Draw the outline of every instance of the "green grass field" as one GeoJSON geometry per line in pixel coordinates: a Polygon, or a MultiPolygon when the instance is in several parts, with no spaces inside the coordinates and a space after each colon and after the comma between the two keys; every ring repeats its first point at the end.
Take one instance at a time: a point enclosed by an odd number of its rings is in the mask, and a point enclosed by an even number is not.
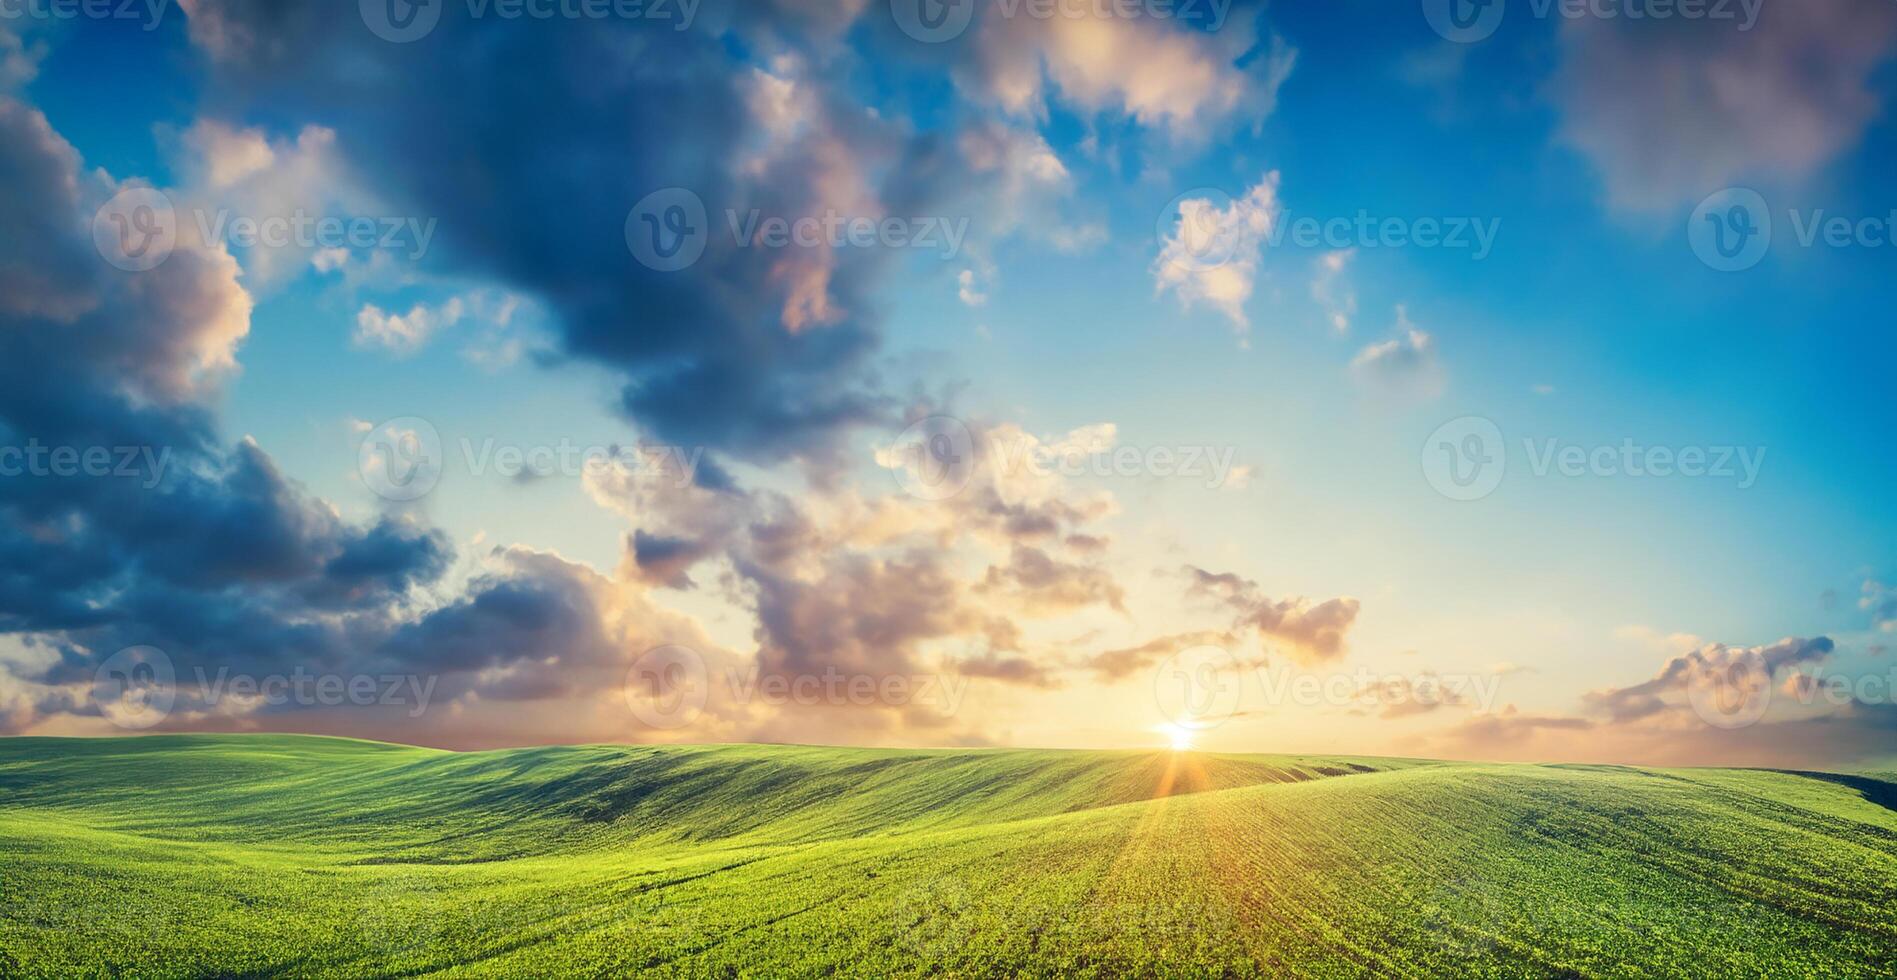
{"type": "Polygon", "coordinates": [[[740,975],[1381,976],[1897,976],[1897,787],[1880,779],[1753,771],[1427,763],[1386,759],[993,750],[904,751],[761,746],[548,748],[466,754],[308,736],[170,736],[111,740],[0,739],[0,976],[740,975]]]}

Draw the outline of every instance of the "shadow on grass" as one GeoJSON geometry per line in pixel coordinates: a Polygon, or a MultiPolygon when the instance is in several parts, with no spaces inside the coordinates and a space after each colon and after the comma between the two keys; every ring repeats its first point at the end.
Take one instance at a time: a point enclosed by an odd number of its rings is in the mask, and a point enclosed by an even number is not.
{"type": "Polygon", "coordinates": [[[1840,784],[1859,791],[1867,801],[1890,810],[1897,811],[1897,783],[1868,776],[1825,772],[1781,769],[1771,771],[1840,784]]]}

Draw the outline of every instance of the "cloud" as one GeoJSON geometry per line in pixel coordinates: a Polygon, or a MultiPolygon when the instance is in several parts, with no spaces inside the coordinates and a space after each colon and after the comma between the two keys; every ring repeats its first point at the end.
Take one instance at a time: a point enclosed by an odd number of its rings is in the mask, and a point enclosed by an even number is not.
{"type": "Polygon", "coordinates": [[[1605,714],[1610,722],[1632,721],[1664,713],[1683,715],[1693,709],[1684,701],[1693,685],[1727,684],[1736,672],[1755,671],[1761,684],[1768,684],[1789,668],[1826,659],[1835,647],[1827,636],[1811,639],[1789,638],[1768,646],[1745,648],[1728,647],[1724,644],[1709,644],[1669,660],[1655,677],[1639,684],[1590,692],[1582,700],[1592,710],[1605,714]]]}
{"type": "Polygon", "coordinates": [[[99,664],[122,648],[148,644],[169,651],[181,671],[231,669],[263,674],[294,664],[333,668],[355,661],[408,612],[417,590],[442,576],[453,555],[441,534],[396,516],[356,525],[291,481],[254,440],[225,446],[211,421],[211,409],[236,367],[236,348],[248,334],[251,304],[229,252],[182,237],[161,265],[131,273],[108,265],[91,236],[95,211],[127,183],[81,168],[78,155],[35,110],[11,99],[0,102],[0,206],[11,228],[32,233],[0,247],[0,277],[23,285],[0,302],[0,437],[109,456],[109,471],[22,477],[0,482],[0,632],[24,635],[51,657],[1,667],[38,705],[32,713],[8,712],[13,725],[55,713],[97,717],[100,708],[85,693],[99,664]]]}
{"type": "Polygon", "coordinates": [[[1404,306],[1398,305],[1396,311],[1395,337],[1365,346],[1352,360],[1351,367],[1358,377],[1385,390],[1404,391],[1427,397],[1440,393],[1443,382],[1434,338],[1411,322],[1404,306]]]}
{"type": "Polygon", "coordinates": [[[1523,742],[1542,732],[1567,732],[1588,731],[1594,728],[1593,722],[1584,718],[1526,714],[1511,704],[1499,712],[1478,714],[1458,724],[1449,734],[1450,740],[1472,746],[1504,746],[1523,742]]]}
{"type": "Polygon", "coordinates": [[[417,303],[405,314],[390,314],[373,304],[367,304],[358,312],[355,322],[356,327],[352,340],[357,347],[380,348],[398,356],[413,354],[426,344],[433,334],[459,323],[466,311],[461,298],[454,297],[436,307],[417,303]]]}
{"type": "Polygon", "coordinates": [[[1355,258],[1355,248],[1327,252],[1315,262],[1315,274],[1310,288],[1313,300],[1325,311],[1329,326],[1339,334],[1347,333],[1357,309],[1356,295],[1345,279],[1346,266],[1355,258]]]}
{"type": "Polygon", "coordinates": [[[1874,580],[1868,580],[1863,583],[1861,596],[1859,602],[1859,608],[1870,613],[1872,624],[1881,632],[1897,632],[1897,590],[1874,580]]]}
{"type": "Polygon", "coordinates": [[[1185,310],[1203,302],[1226,316],[1241,339],[1251,329],[1244,306],[1251,297],[1261,261],[1261,251],[1282,211],[1278,198],[1279,174],[1273,170],[1240,197],[1221,205],[1213,197],[1188,197],[1178,202],[1177,228],[1162,237],[1160,251],[1153,268],[1157,293],[1175,292],[1185,310]]]}
{"type": "Polygon", "coordinates": [[[1196,139],[1227,123],[1259,125],[1275,109],[1278,90],[1296,65],[1297,52],[1276,36],[1261,47],[1253,15],[1246,14],[1212,31],[1176,26],[1163,19],[1099,16],[979,17],[956,74],[964,88],[1016,115],[1045,117],[1050,99],[1084,113],[1114,112],[1182,139],[1196,139]]]}
{"type": "MultiPolygon", "coordinates": [[[[173,191],[181,235],[200,239],[208,232],[228,240],[234,238],[234,221],[278,222],[291,232],[275,242],[260,234],[257,243],[228,241],[245,272],[252,289],[277,286],[308,268],[337,263],[335,255],[325,256],[315,222],[325,219],[383,218],[382,209],[356,182],[338,147],[336,131],[320,126],[304,126],[291,138],[273,138],[261,128],[243,128],[215,118],[202,118],[181,132],[163,134],[180,184],[173,191]]],[[[219,241],[206,241],[206,247],[217,247],[219,241]]]]}
{"type": "Polygon", "coordinates": [[[990,566],[977,592],[1007,596],[1029,615],[1061,614],[1094,605],[1102,605],[1124,614],[1125,593],[1109,572],[1101,567],[1060,561],[1039,548],[1017,543],[1013,547],[1008,564],[990,566]]]}
{"type": "Polygon", "coordinates": [[[1231,651],[1240,641],[1235,634],[1225,631],[1194,631],[1158,637],[1138,646],[1112,649],[1081,658],[1080,666],[1095,673],[1102,682],[1111,683],[1121,680],[1146,670],[1175,653],[1198,646],[1212,646],[1231,651]]]}
{"type": "Polygon", "coordinates": [[[1701,20],[1646,21],[1593,17],[1565,18],[1560,33],[1561,62],[1551,90],[1562,115],[1558,138],[1585,154],[1602,173],[1610,206],[1627,212],[1669,212],[1733,183],[1748,180],[1798,181],[1808,177],[1858,140],[1882,110],[1882,100],[1871,84],[1874,71],[1890,57],[1897,32],[1897,7],[1853,0],[1813,0],[1792,6],[1764,5],[1758,24],[1745,31],[1737,21],[1701,20]]]}
{"type": "Polygon", "coordinates": [[[970,677],[983,678],[1026,687],[1045,689],[1054,689],[1060,686],[1059,680],[1043,665],[1022,656],[1006,656],[992,652],[988,652],[979,656],[962,659],[956,662],[956,669],[962,674],[970,677]]]}
{"type": "Polygon", "coordinates": [[[984,306],[988,298],[986,293],[978,291],[976,272],[966,269],[959,273],[957,278],[958,288],[958,298],[966,306],[975,307],[984,306]]]}
{"type": "Polygon", "coordinates": [[[1275,600],[1262,594],[1256,583],[1232,573],[1213,573],[1194,566],[1184,567],[1189,580],[1188,597],[1208,599],[1236,613],[1236,628],[1249,628],[1289,646],[1295,659],[1309,664],[1339,658],[1345,651],[1347,636],[1360,610],[1360,601],[1346,596],[1314,602],[1302,596],[1275,600]]]}
{"type": "MultiPolygon", "coordinates": [[[[1821,670],[1836,650],[1832,639],[1790,638],[1753,648],[1707,643],[1670,656],[1651,678],[1631,685],[1605,688],[1584,694],[1579,714],[1530,714],[1512,705],[1496,713],[1479,713],[1429,739],[1432,750],[1493,759],[1592,761],[1650,765],[1715,765],[1841,767],[1887,758],[1897,729],[1897,707],[1889,703],[1889,678],[1871,677],[1874,688],[1849,672],[1821,670]]],[[[1662,645],[1676,650],[1684,637],[1659,638],[1662,645]]]]}
{"type": "Polygon", "coordinates": [[[44,44],[29,46],[10,24],[0,24],[0,94],[16,90],[33,80],[37,76],[39,62],[47,52],[44,44]]]}
{"type": "Polygon", "coordinates": [[[1467,706],[1471,702],[1455,685],[1443,683],[1440,677],[1433,674],[1424,674],[1416,677],[1391,676],[1363,685],[1357,693],[1357,701],[1382,705],[1377,715],[1385,720],[1408,718],[1432,713],[1442,708],[1467,706]]]}
{"type": "Polygon", "coordinates": [[[656,20],[615,20],[584,31],[539,31],[449,6],[425,45],[388,45],[322,3],[291,1],[264,8],[227,0],[196,0],[189,6],[191,36],[212,61],[212,79],[234,108],[329,120],[355,174],[373,175],[373,193],[392,213],[439,217],[439,234],[421,264],[429,275],[479,280],[545,306],[558,331],[558,355],[604,364],[621,378],[617,407],[662,442],[713,447],[756,462],[834,458],[850,428],[888,417],[868,369],[882,330],[877,290],[895,256],[885,248],[759,248],[730,234],[727,213],[795,218],[831,212],[874,219],[936,214],[973,184],[955,143],[862,111],[798,55],[833,42],[837,16],[813,17],[796,4],[752,4],[741,17],[708,4],[693,32],[656,20]],[[627,214],[647,195],[673,186],[691,191],[706,207],[705,253],[687,269],[661,272],[636,261],[626,246],[627,214]],[[501,64],[592,65],[595,71],[554,71],[530,92],[507,80],[501,64]],[[740,55],[738,40],[784,52],[762,76],[740,55]],[[556,160],[562,177],[548,180],[546,162],[556,160]]]}

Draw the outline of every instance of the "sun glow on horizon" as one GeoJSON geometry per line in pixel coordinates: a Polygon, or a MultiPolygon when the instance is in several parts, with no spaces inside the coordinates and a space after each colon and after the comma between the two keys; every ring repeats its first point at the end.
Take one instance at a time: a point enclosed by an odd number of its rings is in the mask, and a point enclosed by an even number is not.
{"type": "Polygon", "coordinates": [[[1168,738],[1172,751],[1177,752],[1190,751],[1193,747],[1196,732],[1190,728],[1173,723],[1166,723],[1158,726],[1154,729],[1168,738]]]}

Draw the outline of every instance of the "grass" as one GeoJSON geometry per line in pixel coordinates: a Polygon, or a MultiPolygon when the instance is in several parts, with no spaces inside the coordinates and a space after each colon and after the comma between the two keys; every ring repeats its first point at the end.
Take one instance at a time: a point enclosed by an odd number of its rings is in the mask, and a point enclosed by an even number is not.
{"type": "Polygon", "coordinates": [[[626,975],[720,976],[923,975],[1237,976],[1276,975],[1642,976],[1659,974],[1893,976],[1897,965],[1897,822],[1887,780],[1808,773],[1426,763],[1384,759],[991,750],[904,751],[762,746],[548,748],[470,754],[295,736],[168,736],[111,740],[0,739],[0,976],[626,975]]]}

